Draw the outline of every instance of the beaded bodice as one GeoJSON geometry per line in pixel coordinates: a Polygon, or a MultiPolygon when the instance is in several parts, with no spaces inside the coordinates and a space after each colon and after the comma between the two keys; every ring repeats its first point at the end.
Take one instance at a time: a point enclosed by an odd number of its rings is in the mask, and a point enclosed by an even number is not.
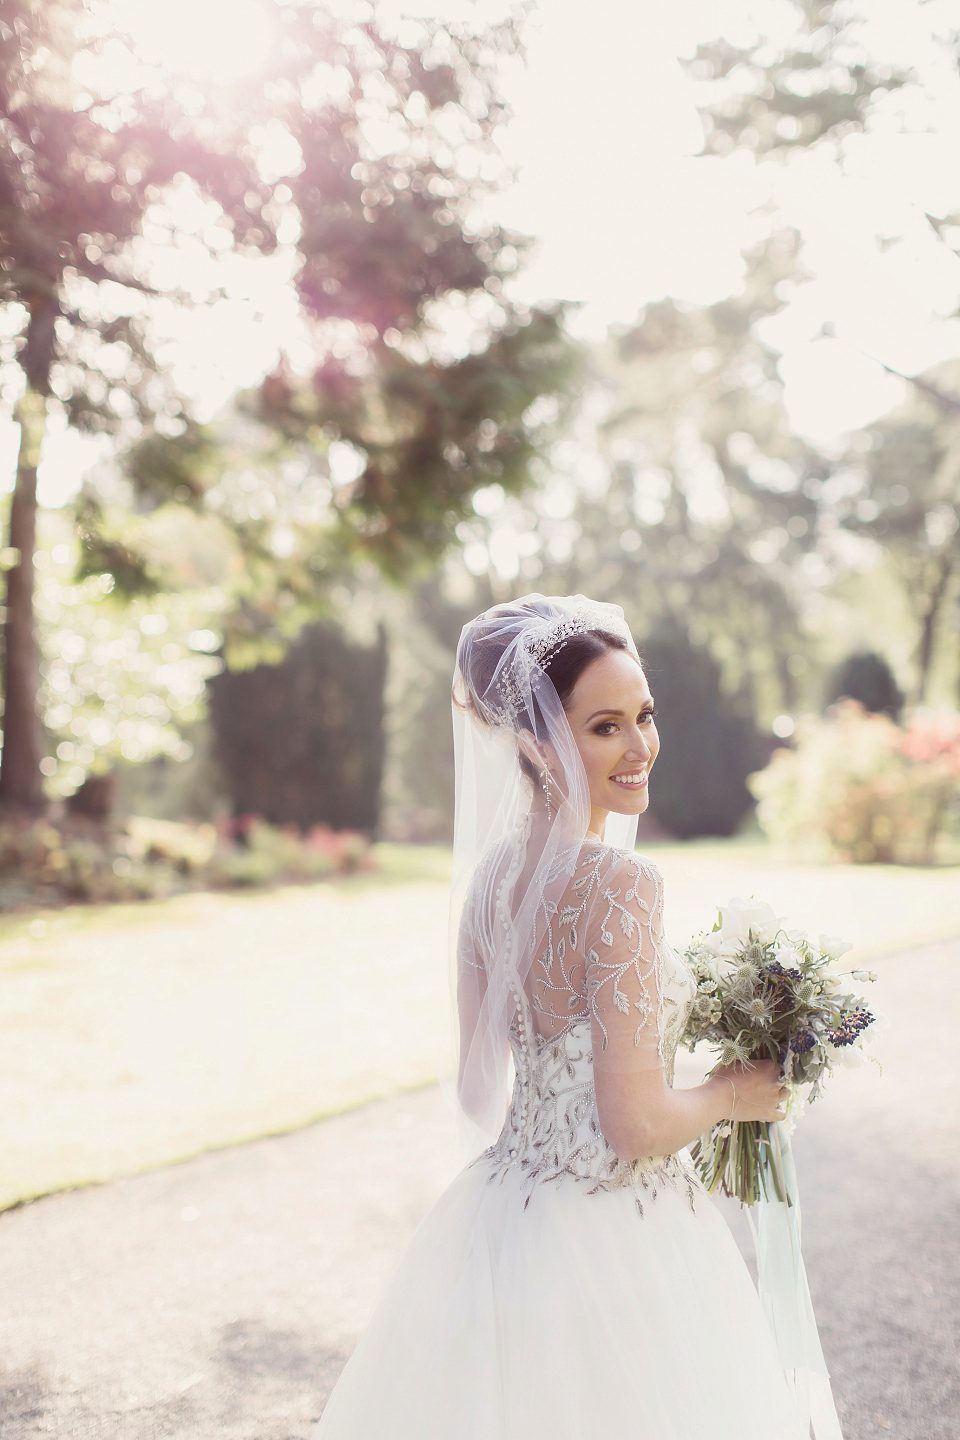
{"type": "Polygon", "coordinates": [[[662,933],[662,883],[657,869],[639,857],[602,846],[584,847],[563,902],[545,924],[543,940],[527,977],[509,1031],[515,1074],[512,1098],[502,1133],[485,1155],[495,1176],[518,1170],[531,1188],[542,1182],[569,1179],[587,1184],[594,1191],[630,1186],[638,1192],[655,1193],[658,1184],[678,1186],[692,1197],[697,1185],[693,1170],[675,1156],[655,1156],[632,1162],[620,1160],[602,1134],[594,1081],[594,1048],[620,1045],[635,1051],[638,1067],[661,1065],[667,1082],[672,1084],[675,1054],[694,994],[694,984],[684,961],[665,943],[662,933]]]}

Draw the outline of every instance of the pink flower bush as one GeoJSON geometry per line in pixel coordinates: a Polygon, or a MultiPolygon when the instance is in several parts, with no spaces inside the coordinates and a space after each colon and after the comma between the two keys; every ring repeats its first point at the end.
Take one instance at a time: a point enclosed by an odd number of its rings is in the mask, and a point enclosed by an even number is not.
{"type": "Polygon", "coordinates": [[[906,733],[900,741],[900,752],[908,760],[916,764],[934,766],[953,778],[960,778],[960,714],[949,712],[920,711],[912,720],[906,733]]]}
{"type": "Polygon", "coordinates": [[[804,858],[872,863],[933,864],[960,822],[960,714],[919,710],[904,729],[885,717],[868,713],[854,701],[843,701],[824,718],[809,717],[799,724],[794,747],[777,750],[765,770],[750,777],[751,790],[758,797],[758,822],[771,839],[804,858]]]}

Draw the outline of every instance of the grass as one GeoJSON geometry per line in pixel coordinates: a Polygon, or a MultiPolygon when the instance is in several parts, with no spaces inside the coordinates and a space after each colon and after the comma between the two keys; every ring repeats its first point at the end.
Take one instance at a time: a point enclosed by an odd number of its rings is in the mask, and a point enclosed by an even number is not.
{"type": "Polygon", "coordinates": [[[434,1078],[448,1022],[446,975],[447,890],[442,851],[408,856],[397,850],[385,855],[382,873],[264,892],[190,893],[159,902],[98,908],[77,906],[7,922],[0,948],[0,1206],[52,1190],[103,1179],[308,1123],[313,1119],[434,1078]]]}
{"type": "MultiPolygon", "coordinates": [[[[376,872],[269,891],[196,892],[138,905],[78,906],[4,918],[0,930],[0,1208],[56,1189],[103,1180],[267,1134],[279,1133],[435,1078],[449,1033],[450,1007],[446,964],[448,852],[445,848],[381,845],[376,872]]],[[[960,869],[794,866],[755,839],[646,847],[665,874],[668,934],[677,945],[713,921],[716,903],[752,892],[805,929],[849,936],[860,960],[960,932],[960,869]]]]}
{"type": "Polygon", "coordinates": [[[437,883],[449,886],[452,860],[452,852],[448,847],[404,844],[380,843],[373,847],[372,851],[377,870],[363,877],[371,881],[385,881],[391,883],[437,883]]]}
{"type": "MultiPolygon", "coordinates": [[[[95,905],[79,903],[0,914],[0,971],[9,963],[11,948],[22,959],[24,947],[34,957],[46,952],[46,941],[62,940],[69,935],[93,930],[104,931],[148,929],[194,912],[198,901],[214,897],[230,904],[274,904],[279,897],[314,887],[299,884],[247,890],[214,891],[189,891],[160,899],[95,905]]],[[[314,882],[323,889],[342,894],[361,894],[397,885],[422,884],[450,885],[451,851],[446,847],[380,843],[370,849],[375,869],[314,882]]]]}

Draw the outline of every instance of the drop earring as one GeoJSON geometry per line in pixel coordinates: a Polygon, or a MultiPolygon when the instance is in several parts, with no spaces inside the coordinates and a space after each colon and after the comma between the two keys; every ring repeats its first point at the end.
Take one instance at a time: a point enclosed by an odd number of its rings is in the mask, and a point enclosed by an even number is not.
{"type": "Polygon", "coordinates": [[[545,764],[541,772],[541,783],[544,795],[546,811],[548,822],[553,819],[552,794],[553,782],[548,768],[545,764]]]}

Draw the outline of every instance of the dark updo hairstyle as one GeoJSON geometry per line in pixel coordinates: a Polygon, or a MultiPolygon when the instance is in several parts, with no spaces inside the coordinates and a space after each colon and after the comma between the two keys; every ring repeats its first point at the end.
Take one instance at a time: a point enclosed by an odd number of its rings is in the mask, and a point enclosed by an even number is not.
{"type": "Polygon", "coordinates": [[[573,691],[587,666],[610,650],[627,651],[627,642],[621,635],[599,629],[593,629],[569,637],[563,645],[548,653],[541,666],[553,685],[562,707],[566,710],[571,700],[573,691]]]}
{"type": "MultiPolygon", "coordinates": [[[[488,728],[501,724],[504,710],[503,675],[497,673],[501,660],[514,636],[503,633],[502,622],[514,617],[544,618],[530,605],[502,605],[492,614],[489,632],[477,635],[471,648],[469,668],[463,675],[463,690],[454,689],[454,703],[488,728]]],[[[550,682],[563,709],[568,707],[574,690],[585,668],[611,650],[627,651],[628,645],[623,636],[597,627],[567,636],[542,658],[539,667],[550,682]]],[[[547,728],[534,694],[532,716],[526,710],[512,722],[515,731],[526,730],[540,740],[547,738],[547,728]]],[[[521,748],[519,758],[521,769],[531,779],[536,779],[536,769],[521,748]]]]}

